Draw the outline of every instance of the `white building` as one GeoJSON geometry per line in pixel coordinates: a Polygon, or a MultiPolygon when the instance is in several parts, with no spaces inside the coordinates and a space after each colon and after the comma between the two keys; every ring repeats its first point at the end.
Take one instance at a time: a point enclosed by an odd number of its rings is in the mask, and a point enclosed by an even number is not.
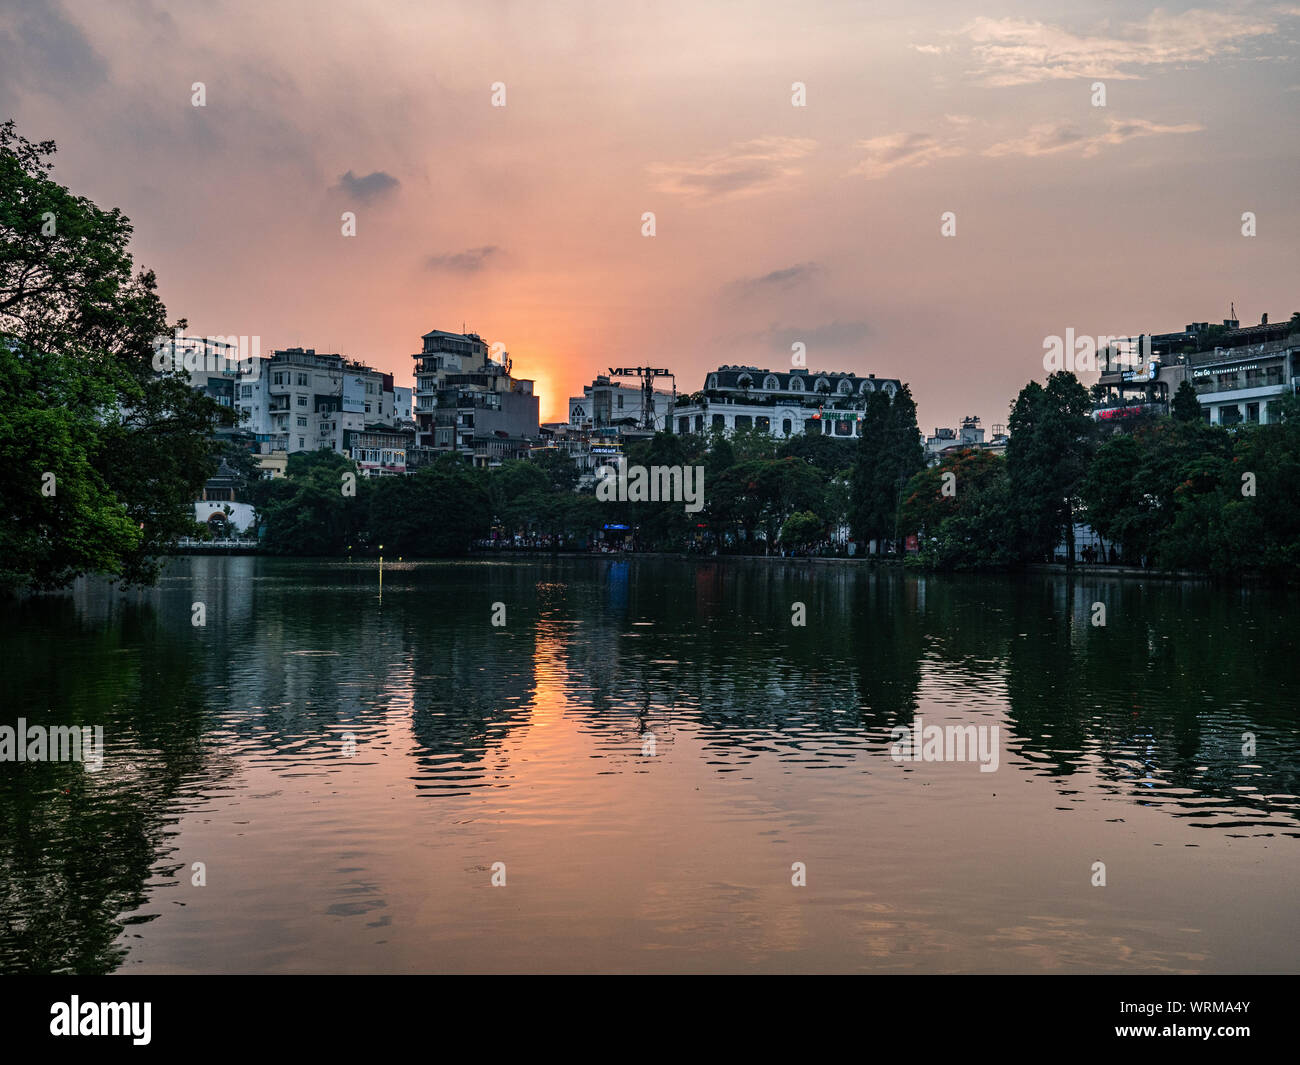
{"type": "Polygon", "coordinates": [[[292,348],[274,352],[270,358],[258,360],[251,372],[239,375],[235,404],[244,420],[241,427],[253,433],[260,455],[324,449],[341,452],[346,449],[345,433],[378,424],[392,426],[397,422],[393,377],[335,354],[319,354],[313,349],[292,348]]]}
{"type": "Polygon", "coordinates": [[[414,392],[413,388],[397,386],[393,389],[395,418],[399,422],[413,422],[413,412],[414,392]]]}
{"type": "Polygon", "coordinates": [[[902,385],[895,379],[878,379],[874,374],[859,378],[855,373],[810,371],[806,369],[775,371],[749,366],[724,366],[708,375],[702,391],[676,407],[672,417],[676,434],[704,433],[716,428],[729,432],[754,426],[780,439],[807,432],[847,439],[858,437],[861,416],[871,395],[879,390],[893,399],[902,385]]]}

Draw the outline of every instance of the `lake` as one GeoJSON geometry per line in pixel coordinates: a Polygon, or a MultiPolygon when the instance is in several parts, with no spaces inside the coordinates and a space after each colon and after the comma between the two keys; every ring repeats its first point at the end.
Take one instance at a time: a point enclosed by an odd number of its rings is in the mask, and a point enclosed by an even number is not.
{"type": "Polygon", "coordinates": [[[934,577],[794,560],[504,559],[385,564],[381,592],[377,564],[244,557],[172,559],[156,589],[125,592],[85,579],[68,594],[10,601],[3,606],[0,724],[103,726],[103,768],[75,762],[0,762],[0,972],[277,972],[1295,972],[1300,916],[1300,681],[1296,603],[1281,590],[1084,576],[934,577]]]}

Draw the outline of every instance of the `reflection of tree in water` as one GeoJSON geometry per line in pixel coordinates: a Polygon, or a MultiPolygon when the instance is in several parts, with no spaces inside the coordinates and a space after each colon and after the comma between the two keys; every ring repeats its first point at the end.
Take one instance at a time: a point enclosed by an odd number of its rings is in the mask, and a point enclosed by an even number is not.
{"type": "MultiPolygon", "coordinates": [[[[0,763],[0,972],[106,974],[121,965],[127,949],[115,943],[130,920],[118,916],[145,905],[145,885],[158,861],[173,853],[170,809],[183,783],[190,786],[198,775],[214,781],[230,770],[204,756],[200,740],[204,718],[204,695],[191,676],[192,661],[181,642],[171,637],[146,598],[140,606],[123,597],[108,622],[82,615],[77,597],[27,599],[5,607],[12,624],[2,640],[7,669],[0,673],[1,720],[12,727],[21,716],[30,724],[104,727],[104,768],[94,772],[75,762],[0,763]]],[[[175,876],[179,862],[160,872],[175,876]]]]}
{"type": "Polygon", "coordinates": [[[724,762],[769,751],[802,758],[829,755],[831,748],[863,747],[862,714],[892,715],[914,704],[920,641],[914,617],[893,619],[877,633],[878,618],[860,612],[883,609],[882,600],[891,593],[861,569],[813,569],[805,563],[683,563],[645,559],[630,566],[630,578],[616,596],[601,596],[600,586],[569,594],[580,610],[591,609],[567,648],[569,668],[591,688],[584,695],[600,728],[648,730],[668,719],[697,728],[715,757],[724,762]],[[805,625],[792,625],[792,606],[804,603],[805,625]]]}
{"type": "Polygon", "coordinates": [[[496,566],[444,571],[443,577],[451,586],[440,589],[438,603],[415,602],[402,630],[406,656],[412,664],[412,735],[419,748],[420,788],[455,789],[482,784],[488,751],[500,746],[512,730],[531,724],[536,692],[537,629],[543,618],[555,613],[555,601],[563,598],[563,586],[539,580],[533,567],[496,566]],[[491,626],[491,603],[506,604],[506,626],[491,626]]]}
{"type": "Polygon", "coordinates": [[[1296,797],[1300,790],[1296,710],[1300,672],[1295,670],[1296,643],[1287,608],[1262,589],[1245,594],[1202,585],[1043,581],[1026,583],[1014,602],[1007,652],[1009,723],[1029,754],[1052,775],[1068,776],[1100,760],[1100,776],[1125,792],[1207,813],[1205,799],[1221,799],[1252,815],[1281,815],[1286,825],[1300,812],[1296,797]],[[1093,602],[1107,604],[1106,626],[1091,625],[1093,602]],[[1255,733],[1257,750],[1252,758],[1242,754],[1243,732],[1255,733]],[[1190,790],[1189,802],[1159,794],[1171,788],[1190,790]]]}

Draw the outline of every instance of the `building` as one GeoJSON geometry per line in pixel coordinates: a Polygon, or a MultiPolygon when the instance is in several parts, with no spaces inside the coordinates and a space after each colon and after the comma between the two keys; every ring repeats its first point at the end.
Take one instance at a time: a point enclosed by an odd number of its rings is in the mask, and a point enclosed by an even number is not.
{"type": "Polygon", "coordinates": [[[411,357],[415,360],[415,389],[416,449],[428,452],[452,452],[470,457],[476,465],[494,466],[508,459],[525,457],[539,438],[539,405],[532,381],[511,376],[512,363],[507,351],[494,358],[478,334],[458,334],[435,330],[422,336],[422,350],[411,357]]]}
{"type": "Polygon", "coordinates": [[[207,525],[214,539],[222,539],[252,529],[256,523],[256,514],[251,504],[237,500],[239,476],[223,459],[214,475],[206,481],[200,499],[194,502],[195,520],[207,525]]]}
{"type": "Polygon", "coordinates": [[[414,423],[413,411],[414,393],[413,387],[394,387],[394,408],[396,420],[400,423],[414,423]]]}
{"type": "MultiPolygon", "coordinates": [[[[980,425],[980,419],[976,416],[967,416],[962,419],[960,429],[944,428],[936,428],[934,434],[925,440],[925,454],[927,465],[934,466],[940,463],[945,452],[951,450],[961,450],[971,448],[981,448],[985,446],[984,430],[980,425]]],[[[995,430],[1002,428],[995,425],[995,430]]]]}
{"type": "Polygon", "coordinates": [[[299,451],[328,449],[344,454],[348,449],[349,435],[373,426],[396,427],[398,423],[393,376],[335,354],[318,353],[314,349],[290,348],[273,352],[269,358],[255,360],[251,370],[239,376],[235,403],[241,418],[241,427],[251,433],[262,476],[274,476],[283,469],[285,456],[299,451]]]}
{"type": "Polygon", "coordinates": [[[1265,424],[1276,420],[1278,400],[1295,392],[1300,384],[1300,312],[1288,321],[1270,324],[1266,314],[1257,326],[1242,327],[1236,318],[1223,319],[1222,324],[1190,323],[1181,332],[1143,336],[1138,343],[1139,357],[1113,369],[1109,357],[1099,380],[1104,394],[1094,407],[1093,418],[1100,420],[1131,418],[1147,412],[1168,413],[1171,398],[1183,380],[1191,381],[1206,422],[1214,425],[1265,424]]]}
{"type": "Polygon", "coordinates": [[[408,472],[407,454],[413,444],[415,434],[413,426],[405,425],[394,428],[373,425],[367,428],[345,430],[345,454],[356,462],[363,475],[399,475],[408,472]]]}
{"type": "Polygon", "coordinates": [[[892,399],[902,385],[895,379],[877,379],[874,373],[862,378],[851,372],[821,372],[802,369],[775,371],[749,366],[723,366],[708,375],[702,391],[679,401],[673,413],[674,431],[679,434],[707,432],[715,428],[727,431],[755,427],[779,439],[809,432],[844,439],[858,438],[860,420],[871,394],[881,390],[892,399]]]}
{"type": "MultiPolygon", "coordinates": [[[[234,409],[236,405],[236,393],[241,371],[255,365],[254,360],[260,356],[260,338],[254,337],[250,346],[249,337],[185,337],[178,334],[156,344],[154,350],[154,368],[160,372],[180,375],[193,387],[224,407],[234,409]]],[[[244,426],[237,424],[217,429],[215,435],[220,439],[243,439],[247,434],[244,426]]]]}
{"type": "Polygon", "coordinates": [[[591,384],[583,387],[583,395],[569,398],[568,423],[575,430],[589,432],[613,431],[620,432],[630,429],[655,431],[667,427],[673,401],[672,393],[656,390],[648,391],[643,385],[632,386],[614,382],[607,375],[598,375],[591,384]]]}

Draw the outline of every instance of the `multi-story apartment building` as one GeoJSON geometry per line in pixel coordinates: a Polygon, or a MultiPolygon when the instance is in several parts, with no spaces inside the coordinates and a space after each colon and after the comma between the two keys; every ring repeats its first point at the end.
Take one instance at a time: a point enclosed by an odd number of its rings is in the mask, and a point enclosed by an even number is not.
{"type": "Polygon", "coordinates": [[[329,449],[342,453],[348,449],[348,434],[374,426],[395,426],[397,419],[392,376],[334,354],[317,353],[314,349],[292,348],[273,352],[269,358],[258,360],[251,372],[239,375],[235,404],[243,419],[243,427],[252,433],[259,454],[268,458],[305,450],[329,449]]]}
{"type": "Polygon", "coordinates": [[[1254,423],[1266,424],[1277,419],[1277,401],[1300,387],[1300,312],[1289,321],[1270,324],[1266,314],[1257,326],[1242,327],[1236,318],[1224,319],[1222,324],[1189,323],[1183,331],[1139,338],[1140,366],[1115,369],[1105,364],[1099,382],[1105,393],[1094,409],[1094,418],[1102,420],[1130,417],[1146,412],[1167,413],[1172,396],[1184,379],[1192,382],[1206,423],[1225,426],[1254,423]]]}
{"type": "MultiPolygon", "coordinates": [[[[250,346],[249,338],[185,337],[177,335],[155,345],[154,365],[158,371],[182,375],[193,388],[204,393],[224,407],[235,408],[237,387],[242,367],[247,367],[259,356],[260,338],[252,338],[255,343],[250,346]]],[[[245,426],[237,424],[217,430],[216,436],[223,438],[242,438],[245,433],[245,426]]]]}
{"type": "Polygon", "coordinates": [[[862,378],[851,372],[823,372],[800,369],[776,371],[749,366],[723,366],[708,375],[702,391],[678,401],[672,420],[676,434],[701,433],[717,428],[729,431],[753,426],[781,438],[808,432],[846,439],[858,437],[860,419],[873,392],[882,391],[892,399],[902,385],[895,379],[877,379],[874,373],[862,378]]]}
{"type": "Polygon", "coordinates": [[[416,449],[427,452],[453,452],[469,456],[476,465],[497,465],[507,459],[524,457],[539,438],[539,407],[532,380],[513,378],[509,353],[501,352],[499,360],[492,357],[486,343],[476,334],[458,334],[435,330],[422,336],[422,350],[411,357],[415,360],[415,389],[416,449]]]}

